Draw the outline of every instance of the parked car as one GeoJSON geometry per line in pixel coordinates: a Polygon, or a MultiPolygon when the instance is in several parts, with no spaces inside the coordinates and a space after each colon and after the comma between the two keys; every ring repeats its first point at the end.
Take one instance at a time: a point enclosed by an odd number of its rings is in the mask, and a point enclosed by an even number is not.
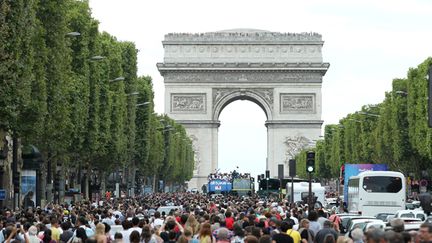
{"type": "Polygon", "coordinates": [[[357,220],[379,220],[374,217],[370,216],[352,216],[354,217],[350,217],[347,222],[346,230],[345,234],[347,231],[348,233],[351,228],[352,230],[352,225],[357,222],[360,222],[357,220]]]}
{"type": "Polygon", "coordinates": [[[411,202],[407,202],[406,205],[406,209],[409,210],[413,210],[419,208],[420,208],[420,201],[413,201],[411,202]]]}
{"type": "MultiPolygon", "coordinates": [[[[421,219],[417,218],[398,218],[404,221],[404,230],[407,231],[415,230],[419,230],[420,226],[423,222],[421,219]]],[[[392,228],[390,225],[390,223],[386,223],[389,225],[386,227],[385,226],[385,230],[391,230],[392,228]]]]}
{"type": "Polygon", "coordinates": [[[350,214],[345,213],[341,214],[337,214],[340,218],[341,219],[339,227],[341,233],[345,233],[345,230],[347,226],[348,220],[351,218],[349,217],[357,216],[361,216],[358,214],[350,214]]]}
{"type": "Polygon", "coordinates": [[[364,232],[366,232],[368,229],[373,228],[384,230],[386,226],[386,223],[382,221],[384,220],[377,219],[371,218],[373,219],[367,218],[360,218],[356,219],[352,219],[348,228],[345,236],[349,237],[350,232],[355,229],[358,228],[359,228],[364,232]]]}
{"type": "Polygon", "coordinates": [[[383,222],[388,222],[387,219],[388,221],[388,216],[393,216],[393,218],[395,214],[391,213],[377,213],[379,214],[375,215],[376,218],[385,221],[383,222]]]}
{"type": "Polygon", "coordinates": [[[394,217],[395,218],[416,218],[422,220],[420,221],[425,221],[427,217],[427,215],[423,212],[425,211],[418,209],[414,209],[416,210],[403,210],[397,211],[394,217]]]}

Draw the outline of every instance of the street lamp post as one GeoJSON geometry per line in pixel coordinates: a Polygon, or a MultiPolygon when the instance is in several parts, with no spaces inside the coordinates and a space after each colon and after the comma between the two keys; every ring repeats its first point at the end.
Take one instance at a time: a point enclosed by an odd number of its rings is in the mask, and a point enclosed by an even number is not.
{"type": "Polygon", "coordinates": [[[379,116],[381,115],[372,113],[361,111],[357,113],[368,116],[377,117],[381,117],[379,116]]]}
{"type": "Polygon", "coordinates": [[[401,94],[399,95],[407,96],[408,94],[408,92],[400,90],[395,91],[396,94],[401,94]]]}
{"type": "MultiPolygon", "coordinates": [[[[164,136],[164,155],[163,164],[162,168],[166,168],[167,164],[168,166],[169,147],[170,146],[169,139],[169,135],[170,131],[174,130],[171,125],[167,124],[166,125],[166,120],[162,119],[160,120],[163,125],[159,130],[161,130],[164,136]]],[[[162,173],[159,173],[160,178],[158,179],[162,179],[162,188],[159,189],[159,191],[165,192],[166,175],[165,177],[162,173]]]]}

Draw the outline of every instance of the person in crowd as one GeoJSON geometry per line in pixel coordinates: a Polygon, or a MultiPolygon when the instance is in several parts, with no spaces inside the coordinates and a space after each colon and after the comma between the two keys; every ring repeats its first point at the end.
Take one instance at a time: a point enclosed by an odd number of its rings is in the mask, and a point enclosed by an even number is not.
{"type": "Polygon", "coordinates": [[[98,223],[96,226],[96,231],[95,238],[97,242],[98,243],[107,243],[108,241],[108,239],[105,232],[105,225],[102,223],[98,223]]]}
{"type": "Polygon", "coordinates": [[[85,243],[88,238],[87,234],[85,229],[81,227],[79,227],[75,232],[75,236],[72,237],[69,242],[74,243],[85,243]]]}
{"type": "Polygon", "coordinates": [[[196,218],[192,213],[188,218],[186,222],[185,227],[190,227],[193,236],[197,236],[199,232],[199,229],[200,225],[196,218]]]}
{"type": "Polygon", "coordinates": [[[157,243],[156,237],[152,232],[149,225],[144,225],[142,229],[141,237],[141,241],[144,243],[157,243]]]}
{"type": "Polygon", "coordinates": [[[225,214],[225,223],[226,227],[230,230],[233,230],[234,218],[232,217],[232,213],[231,211],[227,211],[225,214]]]}
{"type": "Polygon", "coordinates": [[[331,210],[331,215],[330,215],[328,220],[332,222],[335,230],[338,232],[340,232],[340,230],[341,218],[336,214],[336,210],[334,209],[331,210]]]}
{"type": "Polygon", "coordinates": [[[323,229],[323,226],[324,222],[328,220],[326,217],[326,215],[323,210],[324,209],[320,209],[316,212],[318,213],[318,217],[317,221],[319,224],[321,229],[322,227],[323,229]]]}
{"type": "Polygon", "coordinates": [[[336,241],[336,243],[353,243],[353,240],[351,238],[344,236],[339,236],[336,241]]]}
{"type": "Polygon", "coordinates": [[[42,242],[45,243],[55,243],[57,242],[53,239],[52,238],[52,233],[51,229],[46,229],[44,232],[42,242]]]}
{"type": "Polygon", "coordinates": [[[51,230],[52,234],[51,236],[54,241],[59,242],[60,240],[60,235],[63,233],[59,224],[59,222],[57,218],[52,218],[51,221],[51,230]]]}
{"type": "Polygon", "coordinates": [[[315,237],[319,230],[320,231],[321,229],[321,225],[316,221],[318,220],[318,216],[317,212],[312,210],[312,211],[309,212],[307,217],[309,221],[309,231],[310,229],[312,233],[314,237],[315,237]]]}
{"type": "Polygon", "coordinates": [[[68,221],[61,223],[61,227],[63,231],[63,232],[60,236],[60,241],[63,242],[67,242],[72,238],[74,233],[73,232],[71,229],[71,223],[68,221]]]}
{"type": "Polygon", "coordinates": [[[140,233],[136,230],[132,230],[132,231],[129,236],[129,242],[132,243],[140,243],[140,233]]]}
{"type": "Polygon", "coordinates": [[[254,236],[248,235],[250,236],[245,237],[244,242],[245,243],[259,243],[259,240],[254,236]]]}
{"type": "Polygon", "coordinates": [[[272,243],[272,239],[271,239],[270,235],[264,235],[259,238],[259,243],[272,243]]]}
{"type": "Polygon", "coordinates": [[[114,242],[117,243],[121,243],[125,242],[123,240],[123,236],[120,232],[116,232],[118,233],[115,233],[114,238],[114,242]]]}
{"type": "Polygon", "coordinates": [[[313,232],[309,230],[309,226],[310,222],[308,219],[302,219],[299,224],[299,228],[298,231],[300,234],[302,243],[313,243],[314,241],[314,237],[313,232]]]}
{"type": "Polygon", "coordinates": [[[386,243],[387,241],[385,238],[385,236],[384,231],[383,231],[379,229],[371,229],[367,231],[365,237],[366,235],[366,242],[369,243],[386,243]]]}
{"type": "Polygon", "coordinates": [[[355,228],[351,233],[351,237],[353,241],[353,243],[364,243],[363,238],[364,237],[363,230],[359,228],[355,228]]]}
{"type": "MultiPolygon", "coordinates": [[[[28,237],[29,243],[41,243],[41,241],[37,236],[38,231],[36,226],[31,226],[28,231],[28,237]]],[[[62,242],[66,242],[68,241],[64,241],[62,242]]]]}
{"type": "Polygon", "coordinates": [[[404,243],[404,239],[401,233],[393,231],[394,230],[389,230],[384,233],[384,235],[386,242],[395,243],[404,243]]]}
{"type": "Polygon", "coordinates": [[[205,243],[214,243],[216,240],[213,236],[211,232],[211,225],[208,223],[204,223],[203,225],[202,223],[201,229],[197,237],[200,242],[205,243]]]}
{"type": "Polygon", "coordinates": [[[243,243],[244,241],[245,233],[240,223],[240,222],[233,224],[233,233],[234,235],[231,241],[231,243],[243,243]]]}
{"type": "Polygon", "coordinates": [[[422,242],[426,243],[428,242],[432,242],[432,224],[427,222],[420,225],[419,233],[419,237],[421,241],[422,242]]]}
{"type": "Polygon", "coordinates": [[[35,206],[35,202],[34,204],[33,198],[34,194],[33,191],[29,191],[25,196],[23,200],[23,206],[24,210],[28,209],[29,208],[34,208],[35,206]]]}
{"type": "Polygon", "coordinates": [[[286,222],[288,222],[288,230],[285,232],[293,239],[294,243],[300,243],[301,241],[301,237],[299,232],[293,229],[293,223],[295,223],[291,220],[286,222]]]}
{"type": "Polygon", "coordinates": [[[324,222],[324,227],[320,230],[318,232],[315,236],[315,242],[318,243],[322,243],[331,241],[336,242],[336,240],[338,237],[338,232],[336,232],[333,228],[333,223],[330,221],[328,220],[324,222]]]}
{"type": "Polygon", "coordinates": [[[220,243],[230,243],[230,233],[228,229],[224,228],[220,228],[217,232],[217,238],[216,236],[217,241],[215,242],[220,243]]]}
{"type": "Polygon", "coordinates": [[[294,243],[293,238],[286,233],[289,229],[289,223],[285,221],[282,221],[280,224],[280,233],[273,235],[272,240],[273,243],[294,243]]]}

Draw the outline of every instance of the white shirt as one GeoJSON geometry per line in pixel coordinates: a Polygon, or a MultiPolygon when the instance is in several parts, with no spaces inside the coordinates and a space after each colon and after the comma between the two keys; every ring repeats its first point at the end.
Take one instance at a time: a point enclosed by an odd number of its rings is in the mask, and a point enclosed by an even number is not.
{"type": "Polygon", "coordinates": [[[152,224],[153,229],[154,228],[158,226],[162,226],[164,222],[164,220],[160,218],[156,218],[152,224]]]}
{"type": "Polygon", "coordinates": [[[123,242],[126,243],[130,243],[130,242],[129,238],[131,233],[134,231],[138,231],[141,236],[142,229],[138,227],[133,227],[131,228],[130,229],[121,231],[123,238],[123,242]]]}

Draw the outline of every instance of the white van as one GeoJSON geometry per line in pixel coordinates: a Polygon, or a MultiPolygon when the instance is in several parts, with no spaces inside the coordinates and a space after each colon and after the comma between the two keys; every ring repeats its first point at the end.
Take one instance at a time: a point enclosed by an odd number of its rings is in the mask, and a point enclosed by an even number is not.
{"type": "MultiPolygon", "coordinates": [[[[303,199],[308,197],[309,191],[309,183],[307,182],[295,182],[294,185],[294,202],[303,201],[303,199]]],[[[312,194],[315,199],[316,197],[316,202],[322,205],[324,205],[325,201],[325,188],[319,183],[312,183],[312,194]]],[[[290,200],[291,196],[291,184],[292,183],[288,182],[286,187],[287,189],[286,194],[288,199],[290,200]]]]}

